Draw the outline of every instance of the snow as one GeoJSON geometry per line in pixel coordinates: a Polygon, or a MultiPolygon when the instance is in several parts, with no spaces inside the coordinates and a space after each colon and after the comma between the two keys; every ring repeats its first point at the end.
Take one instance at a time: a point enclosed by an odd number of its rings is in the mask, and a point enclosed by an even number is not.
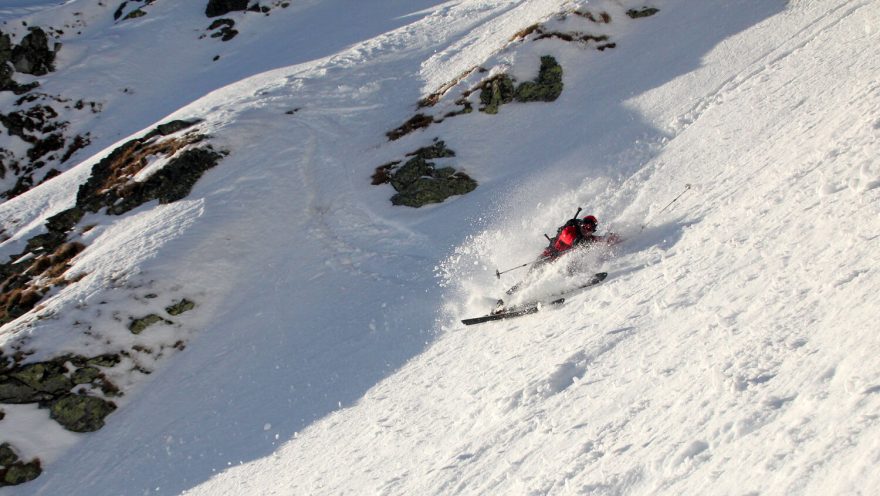
{"type": "MultiPolygon", "coordinates": [[[[200,118],[214,148],[231,152],[179,203],[145,205],[119,217],[91,215],[72,273],[85,276],[43,302],[43,308],[1,328],[0,343],[26,338],[35,361],[69,351],[92,355],[140,346],[164,352],[134,354],[107,374],[125,393],[103,430],[85,435],[68,433],[31,405],[1,405],[0,441],[11,441],[26,459],[41,457],[44,473],[32,483],[0,489],[0,494],[871,494],[880,492],[880,373],[877,308],[880,223],[878,0],[729,2],[658,0],[656,16],[630,20],[623,12],[645,4],[626,0],[295,2],[266,16],[234,14],[243,34],[226,44],[196,37],[208,24],[196,2],[156,2],[145,17],[120,25],[106,20],[116,6],[74,0],[66,3],[33,1],[0,8],[0,18],[39,21],[77,11],[90,20],[81,36],[65,40],[64,61],[41,89],[104,102],[105,112],[88,127],[97,138],[88,158],[58,177],[0,206],[4,256],[18,253],[47,217],[73,204],[76,187],[113,147],[173,118],[200,118]],[[580,206],[600,219],[600,232],[620,232],[623,244],[575,255],[580,266],[610,273],[606,281],[535,315],[465,328],[458,320],[484,314],[525,269],[496,278],[495,272],[534,260],[553,230],[580,206]],[[419,99],[464,76],[429,113],[440,116],[487,73],[468,72],[478,66],[530,80],[544,54],[554,55],[565,70],[563,95],[554,103],[507,104],[495,116],[478,113],[454,117],[390,143],[383,134],[412,117],[419,99]],[[428,144],[437,136],[457,153],[449,162],[480,182],[475,192],[418,210],[390,205],[391,187],[368,185],[373,168],[428,144]],[[508,43],[514,33],[545,20],[560,29],[607,33],[618,46],[604,51],[555,39],[508,43]],[[128,319],[159,311],[184,297],[196,302],[196,309],[138,335],[126,331],[128,319]],[[556,14],[579,8],[613,15],[609,25],[556,14]]],[[[521,301],[578,282],[578,277],[549,270],[520,294],[521,301]]]]}

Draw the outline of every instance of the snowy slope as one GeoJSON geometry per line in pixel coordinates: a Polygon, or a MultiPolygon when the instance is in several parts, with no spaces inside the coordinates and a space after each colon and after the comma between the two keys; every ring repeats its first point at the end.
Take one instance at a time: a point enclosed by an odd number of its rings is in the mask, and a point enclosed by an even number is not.
{"type": "MultiPolygon", "coordinates": [[[[113,316],[135,314],[184,296],[200,304],[169,333],[187,340],[186,350],[141,364],[153,373],[119,374],[125,394],[102,430],[84,436],[64,431],[34,407],[5,405],[0,437],[44,461],[44,473],[35,481],[0,491],[6,494],[509,494],[872,494],[878,491],[880,376],[876,317],[880,122],[878,1],[726,2],[723,7],[690,0],[657,1],[658,15],[631,20],[622,13],[639,3],[548,1],[383,3],[362,20],[362,32],[334,29],[320,52],[305,52],[282,67],[223,87],[173,113],[174,118],[200,117],[213,145],[231,153],[203,177],[186,200],[167,205],[149,204],[119,218],[96,217],[90,245],[71,270],[88,275],[44,303],[53,320],[21,319],[2,328],[6,345],[26,335],[37,359],[62,351],[101,351],[160,342],[164,334],[133,337],[116,330],[113,316]],[[494,270],[529,261],[543,246],[542,237],[581,205],[627,239],[611,253],[583,253],[580,262],[611,274],[604,284],[574,296],[559,308],[513,321],[463,329],[457,319],[479,314],[522,273],[496,280],[494,270]],[[565,69],[565,91],[556,103],[506,104],[497,116],[476,113],[449,119],[390,143],[383,134],[411,117],[416,101],[477,65],[530,79],[542,54],[554,55],[565,69]],[[411,210],[389,205],[390,188],[367,186],[374,167],[431,143],[436,136],[458,153],[451,161],[480,182],[476,191],[434,206],[411,210]],[[508,43],[514,33],[543,20],[562,28],[596,29],[610,34],[617,47],[602,52],[556,39],[508,43]],[[577,8],[610,12],[613,23],[595,26],[582,19],[554,15],[577,8]],[[84,318],[103,334],[99,340],[66,331],[84,318]],[[661,212],[689,183],[694,186],[665,212],[661,212]]],[[[100,153],[58,178],[0,207],[13,238],[2,246],[5,255],[39,229],[44,218],[68,204],[100,153]]],[[[575,281],[550,273],[524,292],[523,299],[575,281]]],[[[165,113],[149,114],[149,97],[128,124],[128,133],[149,127],[165,113]]],[[[431,111],[441,113],[484,74],[472,73],[431,111]]],[[[252,64],[227,82],[282,64],[251,52],[252,64]]],[[[315,19],[327,20],[342,2],[311,2],[315,19]]],[[[208,90],[207,77],[199,80],[167,113],[208,90]]]]}

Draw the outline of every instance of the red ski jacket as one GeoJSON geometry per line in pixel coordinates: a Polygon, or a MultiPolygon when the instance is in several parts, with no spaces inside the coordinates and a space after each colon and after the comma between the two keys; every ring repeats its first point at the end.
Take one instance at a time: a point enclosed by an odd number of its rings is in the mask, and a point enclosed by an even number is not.
{"type": "Polygon", "coordinates": [[[590,235],[586,236],[579,236],[578,229],[576,226],[567,226],[562,229],[556,238],[552,241],[550,246],[543,251],[542,256],[544,258],[554,259],[572,248],[576,246],[593,244],[599,242],[604,242],[610,244],[614,244],[619,242],[619,237],[614,234],[603,236],[590,235]]]}

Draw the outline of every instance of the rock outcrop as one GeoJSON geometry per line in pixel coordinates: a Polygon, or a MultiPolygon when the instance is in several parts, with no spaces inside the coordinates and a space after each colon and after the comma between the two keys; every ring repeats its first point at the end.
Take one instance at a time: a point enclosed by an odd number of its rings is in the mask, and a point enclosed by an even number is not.
{"type": "Polygon", "coordinates": [[[234,11],[245,11],[248,7],[249,0],[209,0],[204,14],[209,18],[222,16],[234,11]]]}
{"type": "Polygon", "coordinates": [[[466,174],[451,167],[437,167],[431,160],[454,157],[455,152],[447,148],[443,141],[436,141],[433,145],[408,154],[411,158],[401,165],[399,161],[378,167],[373,177],[373,184],[389,183],[397,192],[391,199],[392,204],[417,208],[432,203],[440,203],[452,196],[465,194],[477,188],[477,182],[466,174]]]}

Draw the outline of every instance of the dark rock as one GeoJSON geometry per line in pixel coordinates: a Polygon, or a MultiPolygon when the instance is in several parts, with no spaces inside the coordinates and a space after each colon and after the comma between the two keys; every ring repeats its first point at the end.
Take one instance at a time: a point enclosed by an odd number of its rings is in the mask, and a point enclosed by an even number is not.
{"type": "Polygon", "coordinates": [[[476,181],[465,175],[457,173],[444,178],[422,177],[391,198],[392,204],[408,206],[416,208],[431,203],[440,203],[451,196],[464,194],[474,190],[477,185],[476,181]]]}
{"type": "Polygon", "coordinates": [[[226,26],[230,28],[234,27],[235,24],[234,20],[226,18],[222,18],[214,21],[209,25],[208,30],[214,30],[218,28],[226,26]]]}
{"type": "Polygon", "coordinates": [[[167,136],[196,125],[202,121],[201,119],[194,119],[190,120],[176,120],[166,123],[158,125],[156,129],[162,136],[167,136]]]}
{"type": "Polygon", "coordinates": [[[0,32],[0,65],[5,65],[5,63],[11,60],[13,47],[10,37],[7,34],[0,32]]]}
{"type": "Polygon", "coordinates": [[[165,133],[176,132],[195,123],[191,121],[180,121],[175,123],[169,123],[169,127],[154,130],[143,138],[131,140],[120,146],[95,165],[88,180],[79,187],[76,205],[85,211],[94,213],[107,206],[107,214],[120,215],[156,198],[162,203],[169,203],[184,198],[205,171],[215,166],[224,154],[213,151],[210,146],[183,151],[164,167],[142,182],[125,181],[123,177],[134,173],[146,164],[146,157],[155,154],[172,155],[181,147],[199,141],[202,137],[185,137],[155,144],[147,143],[152,138],[165,133]],[[129,173],[123,174],[123,169],[129,173]]]}
{"type": "Polygon", "coordinates": [[[44,75],[55,70],[53,64],[59,44],[55,44],[55,50],[49,49],[49,39],[45,32],[39,28],[32,28],[30,32],[23,38],[20,44],[13,49],[11,57],[11,61],[18,72],[39,76],[44,75]]]}
{"type": "Polygon", "coordinates": [[[520,102],[532,102],[536,101],[549,102],[554,101],[560,96],[563,89],[563,80],[562,82],[563,69],[552,56],[542,56],[538,77],[535,81],[522,83],[516,90],[515,99],[520,102]]]}
{"type": "Polygon", "coordinates": [[[141,9],[136,9],[128,14],[124,19],[125,20],[135,19],[147,15],[147,13],[141,9]]]}
{"type": "Polygon", "coordinates": [[[0,480],[0,485],[11,486],[16,486],[35,479],[43,472],[39,460],[35,460],[29,463],[17,463],[7,468],[2,480],[0,480]]]}
{"type": "Polygon", "coordinates": [[[161,124],[147,134],[142,138],[125,143],[127,144],[125,145],[145,142],[159,136],[167,136],[189,128],[203,121],[200,119],[191,119],[189,120],[176,120],[161,124]]]}
{"type": "Polygon", "coordinates": [[[9,466],[19,461],[19,457],[12,447],[8,442],[3,442],[5,443],[0,444],[0,466],[9,466]]]}
{"type": "Polygon", "coordinates": [[[229,41],[239,34],[238,30],[232,29],[224,29],[222,30],[221,31],[221,41],[229,41]]]}
{"type": "Polygon", "coordinates": [[[120,363],[121,357],[117,354],[107,354],[103,355],[100,355],[87,360],[86,364],[90,365],[104,367],[112,367],[120,363]]]}
{"type": "Polygon", "coordinates": [[[44,183],[48,181],[57,176],[61,175],[61,171],[58,170],[54,168],[50,168],[44,175],[40,182],[40,184],[44,183]]]}
{"type": "Polygon", "coordinates": [[[0,62],[0,91],[11,90],[17,85],[12,78],[14,71],[11,65],[6,62],[0,62]]]}
{"type": "Polygon", "coordinates": [[[24,463],[20,461],[20,457],[13,447],[7,441],[0,445],[0,487],[5,486],[17,485],[34,479],[41,474],[40,460],[35,459],[28,463],[24,463]]]}
{"type": "Polygon", "coordinates": [[[451,167],[445,167],[438,169],[433,170],[433,178],[448,178],[452,176],[456,173],[455,169],[451,167]]]}
{"type": "Polygon", "coordinates": [[[187,299],[182,299],[182,300],[170,306],[165,309],[167,313],[173,316],[176,316],[191,310],[195,308],[195,303],[187,299]]]}
{"type": "Polygon", "coordinates": [[[39,460],[36,459],[31,462],[26,464],[22,463],[16,463],[6,469],[2,474],[2,479],[0,479],[0,486],[7,486],[18,485],[36,479],[41,473],[41,465],[39,460]]]}
{"type": "Polygon", "coordinates": [[[54,133],[43,139],[37,141],[27,152],[28,158],[34,161],[42,157],[51,152],[63,149],[65,142],[63,135],[59,133],[54,133]]]}
{"type": "Polygon", "coordinates": [[[125,6],[127,5],[127,1],[123,1],[114,13],[114,20],[119,20],[119,19],[122,15],[124,11],[125,6]]]}
{"type": "Polygon", "coordinates": [[[64,233],[50,231],[50,232],[34,236],[28,240],[26,247],[26,251],[31,252],[51,252],[58,248],[66,241],[67,237],[64,233]]]}
{"type": "Polygon", "coordinates": [[[563,87],[562,75],[564,70],[552,56],[542,56],[538,77],[534,81],[524,82],[515,87],[513,80],[507,74],[501,74],[481,84],[480,100],[483,106],[480,110],[490,114],[496,114],[500,105],[514,101],[521,102],[548,102],[556,100],[561,94],[563,87]]]}
{"type": "Polygon", "coordinates": [[[8,62],[10,61],[12,54],[12,44],[10,38],[7,34],[0,32],[0,91],[11,89],[17,84],[11,79],[14,72],[13,68],[8,62]]]}
{"type": "Polygon", "coordinates": [[[483,106],[480,110],[489,114],[496,114],[500,105],[513,101],[516,92],[515,91],[513,80],[506,74],[501,74],[483,83],[480,95],[480,100],[483,106]]]}
{"type": "Polygon", "coordinates": [[[626,13],[629,17],[634,19],[638,18],[642,18],[652,16],[659,12],[659,9],[651,7],[644,7],[641,9],[629,9],[626,13]]]}
{"type": "Polygon", "coordinates": [[[97,379],[101,374],[100,370],[93,367],[83,367],[78,369],[72,374],[71,379],[74,384],[78,385],[83,384],[87,384],[91,383],[97,379]]]}
{"type": "Polygon", "coordinates": [[[455,156],[455,152],[447,147],[444,141],[440,140],[430,146],[421,148],[411,153],[407,154],[407,156],[415,156],[427,160],[440,158],[453,157],[455,156]]]}
{"type": "Polygon", "coordinates": [[[43,134],[50,133],[58,129],[61,125],[53,121],[58,117],[58,113],[52,107],[44,105],[38,105],[28,109],[7,114],[0,114],[0,124],[7,128],[8,133],[18,137],[27,142],[33,144],[37,142],[38,138],[33,135],[38,134],[43,134]]]}
{"type": "Polygon", "coordinates": [[[17,404],[21,404],[34,403],[53,399],[53,395],[43,392],[41,392],[14,379],[6,377],[7,378],[0,377],[0,403],[17,404]]]}
{"type": "Polygon", "coordinates": [[[433,165],[429,163],[424,159],[420,157],[414,157],[408,161],[395,172],[390,180],[391,184],[397,191],[401,191],[407,188],[421,177],[430,175],[433,169],[433,165]]]}
{"type": "Polygon", "coordinates": [[[205,13],[208,18],[221,16],[233,11],[245,11],[248,7],[248,0],[209,0],[205,13]]]}
{"type": "Polygon", "coordinates": [[[162,322],[168,324],[172,323],[155,314],[151,314],[144,317],[133,320],[129,326],[130,333],[139,334],[152,325],[162,322]]]}
{"type": "Polygon", "coordinates": [[[9,374],[9,376],[38,391],[56,395],[65,393],[71,389],[74,384],[65,374],[67,372],[63,364],[49,361],[26,365],[19,370],[9,374]]]}
{"type": "Polygon", "coordinates": [[[72,207],[48,218],[45,224],[50,232],[59,233],[68,233],[82,218],[84,213],[80,208],[72,207]]]}
{"type": "Polygon", "coordinates": [[[99,430],[104,424],[104,418],[116,409],[116,405],[112,403],[97,397],[81,395],[67,395],[51,403],[50,409],[50,417],[55,420],[66,429],[75,432],[91,432],[99,430]]]}
{"type": "Polygon", "coordinates": [[[142,183],[136,183],[121,199],[108,207],[107,214],[120,215],[157,198],[161,204],[167,204],[185,198],[205,171],[215,166],[222,156],[209,148],[189,149],[172,160],[163,168],[155,173],[142,183]]]}
{"type": "Polygon", "coordinates": [[[74,153],[87,146],[91,143],[89,137],[89,133],[87,133],[86,136],[78,135],[74,137],[73,141],[68,148],[60,160],[60,163],[64,163],[72,157],[74,153]]]}
{"type": "Polygon", "coordinates": [[[392,204],[408,206],[417,208],[430,203],[439,203],[451,196],[468,193],[477,187],[477,183],[464,173],[458,172],[452,167],[435,168],[434,163],[428,162],[426,158],[454,157],[455,153],[446,147],[444,141],[438,141],[433,146],[421,148],[415,152],[409,154],[412,158],[395,170],[393,165],[383,172],[391,178],[388,180],[398,193],[391,198],[392,204]]]}

